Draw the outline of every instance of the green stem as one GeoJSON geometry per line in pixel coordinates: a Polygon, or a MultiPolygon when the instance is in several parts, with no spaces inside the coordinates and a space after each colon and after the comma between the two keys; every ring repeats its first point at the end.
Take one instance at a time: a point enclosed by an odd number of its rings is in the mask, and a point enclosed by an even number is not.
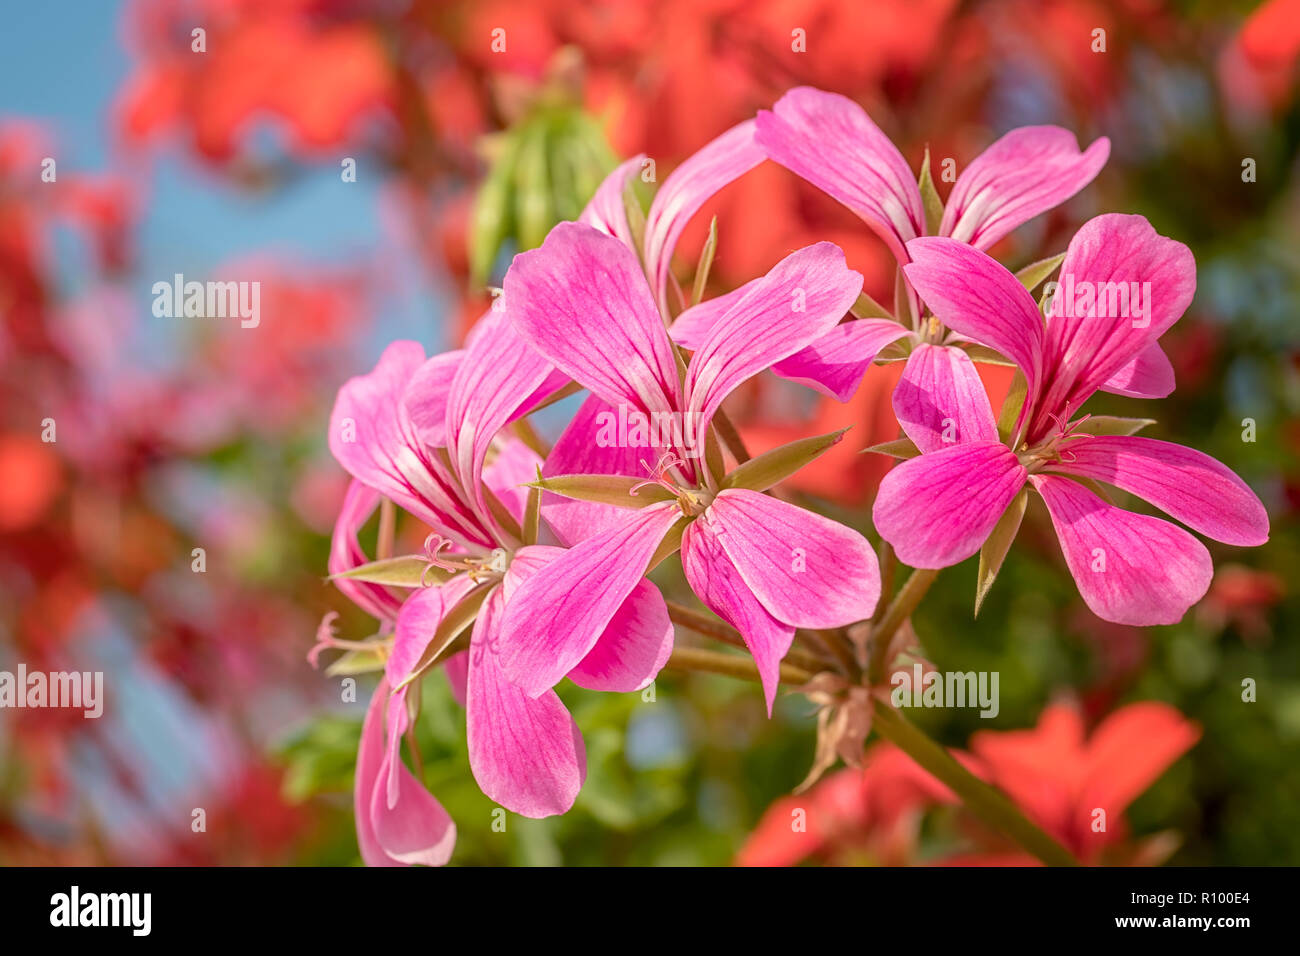
{"type": "MultiPolygon", "coordinates": [[[[695,648],[680,647],[673,650],[665,667],[673,670],[710,672],[757,682],[762,682],[756,665],[751,657],[727,654],[695,648]]],[[[784,662],[780,666],[779,682],[792,686],[800,686],[810,681],[814,673],[784,662]]]]}
{"type": "Polygon", "coordinates": [[[870,658],[868,668],[869,679],[874,684],[883,680],[885,669],[890,662],[885,659],[893,635],[919,604],[938,574],[938,570],[926,569],[915,569],[894,598],[879,621],[872,629],[870,658]]]}
{"type": "Polygon", "coordinates": [[[916,763],[950,788],[961,800],[965,807],[986,823],[1015,842],[1044,863],[1053,866],[1078,866],[1077,862],[1067,849],[1028,819],[1003,793],[972,774],[956,760],[940,745],[887,704],[877,701],[872,725],[881,735],[910,756],[916,763]]]}

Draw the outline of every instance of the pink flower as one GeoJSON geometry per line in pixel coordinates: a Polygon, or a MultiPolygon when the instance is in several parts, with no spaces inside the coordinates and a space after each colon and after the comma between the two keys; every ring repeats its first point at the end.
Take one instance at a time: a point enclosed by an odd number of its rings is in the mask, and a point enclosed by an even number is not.
{"type": "Polygon", "coordinates": [[[549,524],[575,545],[522,585],[507,604],[501,657],[505,673],[529,695],[543,694],[577,663],[588,656],[624,600],[641,584],[651,563],[680,547],[686,579],[702,601],[742,634],[759,667],[770,711],[781,662],[798,627],[836,628],[871,616],[881,589],[875,555],[860,533],[744,486],[738,475],[718,475],[719,461],[700,456],[713,440],[710,427],[724,399],[742,382],[802,348],[837,324],[860,291],[862,277],[846,267],[840,249],[826,242],[797,251],[778,264],[716,322],[683,371],[636,253],[618,238],[579,223],[561,223],[540,249],[517,256],[505,279],[505,308],[523,340],[593,395],[548,459],[548,474],[628,475],[644,479],[654,457],[649,493],[637,486],[625,502],[634,512],[583,501],[569,503],[569,512],[547,512],[549,524]],[[599,413],[617,408],[684,424],[680,431],[656,443],[600,442],[595,427],[599,413]]]}
{"type": "Polygon", "coordinates": [[[1186,246],[1158,235],[1141,216],[1103,215],[1088,222],[1072,240],[1061,268],[1062,279],[1045,325],[1030,294],[1006,269],[972,246],[949,238],[919,238],[908,243],[907,276],[937,317],[952,331],[998,350],[1019,367],[1027,382],[1027,396],[1008,443],[1001,442],[990,405],[972,369],[952,365],[913,400],[929,405],[931,416],[954,424],[949,443],[914,418],[902,418],[902,427],[923,454],[900,464],[883,481],[874,508],[874,524],[905,564],[926,568],[948,567],[976,553],[1027,482],[1044,498],[1072,574],[1086,603],[1100,618],[1126,625],[1173,624],[1205,593],[1213,573],[1208,551],[1194,536],[1167,521],[1122,510],[1099,496],[1098,480],[1144,498],[1194,530],[1228,544],[1254,546],[1268,539],[1268,519],[1260,500],[1234,473],[1212,458],[1179,445],[1133,436],[1130,420],[1068,420],[1092,394],[1128,367],[1136,381],[1148,382],[1164,374],[1152,371],[1157,340],[1187,309],[1195,289],[1194,261],[1186,246]],[[1067,300],[1067,290],[1119,290],[1119,282],[1146,301],[1141,311],[1107,307],[1077,310],[1067,300]]]}
{"type": "MultiPolygon", "coordinates": [[[[925,209],[917,180],[903,156],[858,104],[843,96],[807,87],[790,89],[770,111],[759,111],[755,138],[768,157],[799,175],[856,213],[883,240],[901,264],[908,263],[907,243],[927,233],[925,209]]],[[[1074,135],[1056,126],[1021,127],[1003,136],[967,166],[955,182],[937,232],[985,250],[1020,225],[1070,198],[1094,178],[1109,155],[1109,142],[1103,137],[1080,153],[1074,135]]],[[[904,339],[913,349],[894,401],[897,416],[927,425],[937,436],[943,427],[916,398],[956,375],[966,378],[971,361],[965,352],[943,341],[942,328],[922,322],[915,296],[911,293],[900,318],[860,318],[838,324],[803,350],[774,365],[773,371],[845,403],[853,396],[865,372],[883,348],[904,339]]],[[[671,329],[675,341],[692,349],[719,315],[749,290],[746,286],[683,313],[671,329]]]]}
{"type": "MultiPolygon", "coordinates": [[[[468,652],[447,658],[447,673],[466,708],[470,766],[483,792],[506,808],[532,818],[563,812],[571,806],[586,774],[582,736],[555,693],[526,694],[504,677],[500,662],[504,606],[511,592],[562,550],[530,544],[525,533],[524,498],[518,487],[535,476],[540,459],[518,440],[499,434],[505,425],[527,413],[568,380],[519,342],[504,315],[494,311],[478,324],[466,350],[425,358],[420,345],[398,341],[387,349],[372,373],[348,381],[340,391],[331,421],[330,446],[335,456],[354,477],[428,524],[439,542],[431,549],[429,571],[444,579],[440,585],[417,589],[401,607],[386,668],[384,758],[367,753],[358,766],[397,769],[399,737],[407,728],[406,692],[425,655],[446,656],[457,633],[439,630],[447,621],[473,621],[468,652]],[[430,647],[440,633],[448,646],[430,647]]],[[[592,647],[599,666],[572,661],[573,680],[619,690],[636,690],[649,684],[671,651],[672,630],[662,598],[648,585],[626,592],[592,647]],[[619,670],[604,666],[606,653],[618,657],[619,670]],[[599,670],[599,679],[583,682],[590,670],[599,670]]],[[[383,783],[383,806],[392,809],[405,801],[404,778],[390,774],[383,783]]],[[[374,729],[362,746],[379,746],[384,738],[374,729]]]]}
{"type": "MultiPolygon", "coordinates": [[[[447,812],[400,761],[396,748],[408,723],[405,707],[386,714],[391,679],[405,677],[391,658],[385,675],[372,695],[363,727],[354,779],[354,804],[358,841],[364,863],[371,866],[391,866],[415,864],[442,865],[449,859],[456,840],[456,828],[447,812]]],[[[369,561],[356,536],[376,507],[380,496],[354,479],[347,492],[332,536],[329,571],[338,576],[365,564],[369,561]]],[[[401,604],[391,590],[376,584],[337,577],[338,588],[355,603],[379,620],[384,629],[391,628],[401,604]]],[[[313,663],[319,650],[352,646],[333,638],[331,622],[333,611],[322,624],[322,632],[312,656],[313,663]]]]}

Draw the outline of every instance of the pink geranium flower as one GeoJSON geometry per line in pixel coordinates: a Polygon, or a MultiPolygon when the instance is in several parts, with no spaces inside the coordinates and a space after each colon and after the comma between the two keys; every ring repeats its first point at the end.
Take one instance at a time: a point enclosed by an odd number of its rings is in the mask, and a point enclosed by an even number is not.
{"type": "MultiPolygon", "coordinates": [[[[367,866],[390,866],[416,864],[442,865],[449,859],[456,840],[456,828],[447,812],[396,756],[396,748],[385,746],[385,712],[392,678],[401,680],[400,663],[394,665],[390,664],[372,696],[364,722],[354,779],[354,806],[359,848],[367,866]]],[[[379,503],[379,494],[354,479],[349,486],[333,532],[328,566],[331,575],[343,575],[369,562],[356,536],[379,503]]],[[[391,630],[402,604],[392,591],[380,585],[337,577],[337,586],[346,596],[381,622],[382,631],[391,630]]],[[[321,634],[311,656],[313,664],[320,651],[330,648],[354,650],[369,644],[337,641],[332,634],[333,611],[322,624],[321,634]]],[[[404,707],[390,722],[386,733],[396,743],[407,727],[404,707]]]]}
{"type": "Polygon", "coordinates": [[[883,480],[874,508],[875,525],[903,562],[919,568],[945,568],[976,553],[1027,482],[1045,501],[1070,570],[1086,603],[1100,618],[1126,625],[1173,624],[1205,593],[1213,574],[1208,551],[1195,537],[1170,522],[1120,509],[1099,495],[1095,482],[1104,482],[1145,499],[1194,530],[1228,544],[1254,546],[1268,539],[1268,518],[1259,499],[1240,478],[1216,460],[1180,445],[1110,431],[1103,423],[1069,419],[1088,398],[1121,370],[1157,349],[1156,341],[1187,309],[1196,287],[1192,253],[1181,243],[1159,236],[1142,216],[1104,215],[1087,222],[1070,243],[1046,325],[1030,294],[1006,269],[971,245],[948,238],[919,238],[907,243],[912,262],[903,268],[923,299],[947,328],[999,351],[1021,368],[1028,392],[1011,437],[1001,442],[989,401],[973,369],[957,367],[918,398],[932,407],[932,416],[956,423],[950,442],[937,441],[927,427],[905,418],[901,424],[922,454],[900,464],[883,480]],[[1139,315],[1108,307],[1079,310],[1065,300],[1069,291],[1121,289],[1119,284],[1146,299],[1139,315]]]}
{"type": "Polygon", "coordinates": [[[881,588],[875,554],[856,531],[749,488],[730,485],[702,453],[711,440],[710,426],[724,399],[743,382],[822,335],[840,320],[861,289],[861,276],[847,268],[841,251],[828,242],[798,250],[776,266],[719,319],[683,371],[636,253],[620,238],[576,222],[556,226],[540,249],[517,256],[505,279],[505,308],[524,341],[594,395],[548,459],[548,473],[577,473],[638,476],[644,485],[626,505],[646,505],[630,513],[581,501],[577,510],[547,520],[576,544],[520,587],[507,604],[502,653],[504,671],[530,696],[544,693],[589,653],[623,601],[642,581],[653,560],[680,547],[686,579],[703,602],[741,632],[758,665],[770,710],[780,665],[797,627],[838,627],[871,616],[881,588]],[[600,442],[594,412],[616,408],[684,424],[679,433],[657,445],[600,442]]]}
{"type": "MultiPolygon", "coordinates": [[[[901,265],[909,262],[908,242],[927,233],[926,212],[916,177],[899,151],[858,104],[841,95],[802,86],[788,91],[771,109],[758,113],[755,138],[767,157],[801,176],[856,213],[886,244],[901,265]]],[[[1065,201],[1089,183],[1108,159],[1109,142],[1103,137],[1081,152],[1073,134],[1057,126],[1015,128],[994,143],[963,170],[953,188],[936,232],[984,250],[1022,224],[1065,201]]],[[[893,402],[898,418],[928,429],[936,442],[945,425],[922,400],[937,385],[944,387],[956,377],[967,378],[971,360],[937,322],[923,321],[914,295],[908,294],[909,317],[849,319],[772,368],[776,374],[807,385],[843,403],[854,395],[868,367],[885,347],[898,341],[910,354],[893,402]]],[[[745,286],[684,312],[671,329],[675,341],[692,349],[719,315],[749,289],[745,286]]]]}
{"type": "MultiPolygon", "coordinates": [[[[568,380],[519,342],[504,315],[493,311],[478,324],[466,350],[426,358],[417,342],[396,342],[387,349],[372,373],[349,380],[340,391],[331,420],[330,447],[336,458],[356,479],[432,527],[428,571],[443,580],[436,586],[418,589],[402,604],[385,670],[383,733],[373,704],[359,768],[398,768],[400,737],[408,727],[406,692],[441,625],[449,619],[473,622],[469,649],[446,660],[447,673],[466,708],[470,766],[483,792],[509,810],[534,818],[564,812],[571,806],[586,774],[582,736],[554,692],[527,695],[505,678],[500,663],[504,609],[508,595],[561,550],[527,543],[524,483],[534,477],[541,460],[518,440],[499,433],[505,425],[527,413],[568,380]],[[382,758],[369,751],[385,741],[382,758]]],[[[573,661],[566,672],[579,685],[628,691],[648,685],[671,651],[672,629],[662,597],[648,584],[625,592],[584,659],[573,661]]],[[[376,788],[376,809],[396,808],[406,799],[402,777],[389,774],[376,788]]]]}

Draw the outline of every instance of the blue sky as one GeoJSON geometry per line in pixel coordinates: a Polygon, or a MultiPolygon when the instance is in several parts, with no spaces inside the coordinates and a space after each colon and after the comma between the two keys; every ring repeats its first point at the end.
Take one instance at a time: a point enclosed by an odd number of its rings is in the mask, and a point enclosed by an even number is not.
{"type": "MultiPolygon", "coordinates": [[[[11,4],[5,11],[5,27],[0,33],[0,118],[22,117],[43,123],[55,139],[59,172],[110,171],[141,180],[145,205],[136,238],[140,299],[147,310],[151,283],[179,271],[200,272],[227,259],[255,252],[272,252],[305,264],[356,262],[376,253],[380,239],[378,182],[361,174],[356,183],[341,184],[337,163],[309,167],[289,188],[254,197],[239,192],[173,145],[135,163],[115,147],[111,121],[113,101],[131,67],[120,33],[124,3],[95,0],[71,0],[57,3],[11,4]]],[[[403,334],[423,339],[428,347],[440,346],[432,326],[446,305],[428,284],[382,304],[379,329],[364,361],[376,357],[384,341],[403,334]]]]}

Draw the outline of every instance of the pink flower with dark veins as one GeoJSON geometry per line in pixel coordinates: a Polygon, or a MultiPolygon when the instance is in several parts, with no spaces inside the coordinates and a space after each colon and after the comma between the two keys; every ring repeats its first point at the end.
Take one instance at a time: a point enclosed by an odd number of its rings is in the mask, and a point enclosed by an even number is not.
{"type": "MultiPolygon", "coordinates": [[[[754,480],[763,470],[752,461],[725,475],[711,427],[724,399],[743,382],[800,349],[838,323],[861,289],[862,277],[846,267],[841,250],[827,242],[792,252],[717,320],[687,366],[675,351],[636,252],[615,236],[579,223],[561,223],[539,249],[517,256],[505,279],[505,308],[523,340],[593,395],[548,460],[548,475],[574,475],[622,492],[623,509],[581,500],[551,523],[575,545],[519,587],[507,603],[501,655],[505,673],[529,695],[545,694],[571,667],[586,657],[626,597],[656,561],[680,547],[686,579],[703,602],[742,634],[758,665],[770,711],[781,661],[798,627],[831,628],[863,620],[873,613],[881,589],[876,558],[865,537],[842,525],[762,493],[779,479],[754,480]],[[647,443],[600,440],[596,411],[616,409],[681,427],[647,443]]],[[[564,493],[564,477],[548,478],[542,487],[564,493]]]]}
{"type": "MultiPolygon", "coordinates": [[[[858,104],[839,94],[801,86],[786,92],[770,111],[758,112],[755,137],[766,156],[802,177],[853,211],[881,238],[902,266],[909,261],[908,242],[927,234],[926,209],[916,177],[900,152],[858,104]]],[[[1015,128],[995,142],[962,171],[953,188],[935,232],[984,250],[1022,224],[1072,197],[1095,177],[1109,156],[1109,141],[1102,137],[1081,152],[1073,134],[1057,126],[1015,128]]],[[[882,350],[896,342],[909,348],[909,359],[893,400],[897,417],[926,425],[938,435],[943,422],[932,419],[918,397],[967,373],[971,361],[957,337],[947,335],[937,322],[923,322],[914,293],[909,291],[897,316],[849,318],[795,354],[774,365],[773,372],[843,402],[853,397],[866,371],[882,350]]],[[[684,311],[671,328],[674,340],[694,349],[718,316],[749,289],[745,286],[684,311]]]]}
{"type": "Polygon", "coordinates": [[[1071,418],[1094,392],[1155,349],[1157,339],[1185,312],[1195,292],[1195,263],[1183,244],[1158,235],[1144,217],[1113,214],[1090,219],[1070,243],[1046,323],[1032,297],[1010,272],[973,246],[950,238],[917,238],[908,243],[908,277],[936,317],[952,330],[1001,352],[1023,372],[1027,393],[1013,430],[1002,441],[987,397],[973,369],[956,367],[951,378],[937,379],[917,398],[954,426],[947,442],[914,418],[903,418],[902,428],[921,453],[893,469],[883,481],[873,510],[875,526],[905,564],[926,569],[953,565],[977,553],[1009,508],[1018,525],[1026,482],[1043,497],[1080,595],[1097,616],[1120,624],[1151,625],[1175,623],[1207,590],[1213,573],[1208,550],[1193,535],[1166,520],[1122,510],[1103,497],[1100,481],[1143,498],[1195,531],[1231,545],[1254,546],[1267,541],[1269,522],[1260,499],[1237,475],[1213,458],[1177,444],[1134,436],[1142,420],[1071,418]],[[1145,302],[1140,308],[1119,308],[1121,289],[1145,302]]]}
{"type": "MultiPolygon", "coordinates": [[[[352,379],[341,388],[331,421],[330,444],[333,454],[357,480],[434,528],[427,555],[434,586],[417,588],[401,605],[381,687],[371,708],[358,765],[358,788],[374,779],[369,821],[382,840],[381,824],[408,800],[408,785],[397,749],[409,725],[407,690],[432,665],[443,662],[456,694],[465,705],[471,770],[486,795],[509,810],[535,818],[564,812],[571,806],[585,776],[585,749],[576,725],[554,692],[526,695],[505,677],[499,661],[505,603],[512,590],[563,550],[536,545],[525,514],[526,493],[519,488],[535,476],[541,458],[501,428],[530,411],[568,381],[522,343],[503,314],[491,311],[476,327],[466,349],[426,359],[418,343],[402,341],[389,346],[372,373],[352,379]],[[471,634],[468,650],[456,654],[455,638],[467,629],[471,634]]],[[[672,629],[662,597],[650,584],[627,590],[586,656],[565,671],[577,684],[621,691],[639,690],[651,682],[671,651],[672,629]]],[[[365,847],[365,821],[359,804],[358,825],[365,847]]],[[[413,839],[414,821],[400,835],[413,839]]]]}

